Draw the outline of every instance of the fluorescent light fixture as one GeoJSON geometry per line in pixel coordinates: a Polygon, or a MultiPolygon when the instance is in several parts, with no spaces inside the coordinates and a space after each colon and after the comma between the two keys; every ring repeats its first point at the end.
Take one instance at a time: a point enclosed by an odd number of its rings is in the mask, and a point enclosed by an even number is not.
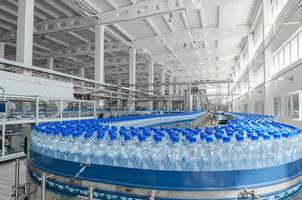
{"type": "Polygon", "coordinates": [[[279,77],[274,80],[281,81],[286,80],[293,81],[293,76],[289,77],[285,77],[287,78],[283,77],[279,77]]]}

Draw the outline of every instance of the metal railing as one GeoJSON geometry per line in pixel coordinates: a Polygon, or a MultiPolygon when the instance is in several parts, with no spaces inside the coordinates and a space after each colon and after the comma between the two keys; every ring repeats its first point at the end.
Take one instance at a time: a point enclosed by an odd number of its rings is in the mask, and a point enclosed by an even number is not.
{"type": "Polygon", "coordinates": [[[134,89],[111,84],[103,83],[93,80],[76,76],[69,74],[56,71],[40,67],[27,65],[13,61],[8,60],[0,58],[0,64],[1,66],[0,71],[4,71],[13,73],[17,73],[21,74],[25,71],[30,71],[32,76],[48,79],[71,83],[74,85],[75,90],[82,89],[81,93],[85,92],[88,93],[90,92],[95,93],[104,93],[103,98],[109,98],[113,95],[106,95],[114,92],[119,94],[123,97],[127,96],[127,99],[132,98],[149,97],[156,96],[156,95],[138,90],[134,89]]]}

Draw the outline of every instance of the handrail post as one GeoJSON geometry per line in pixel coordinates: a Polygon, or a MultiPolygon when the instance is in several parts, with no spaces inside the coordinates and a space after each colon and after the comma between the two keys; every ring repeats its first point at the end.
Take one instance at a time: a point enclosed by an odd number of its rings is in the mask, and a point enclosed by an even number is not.
{"type": "Polygon", "coordinates": [[[18,189],[19,191],[19,178],[20,164],[20,160],[18,159],[16,159],[15,172],[15,200],[18,200],[19,193],[18,189]]]}
{"type": "MultiPolygon", "coordinates": [[[[0,156],[4,157],[5,155],[5,141],[6,125],[6,109],[4,115],[2,122],[3,120],[2,129],[2,145],[1,143],[2,147],[2,155],[0,156]]],[[[2,90],[3,95],[2,97],[3,101],[6,101],[6,93],[4,88],[2,87],[0,87],[0,90],[2,90]]]]}
{"type": "Polygon", "coordinates": [[[41,200],[46,200],[46,174],[44,173],[42,173],[41,188],[41,200]]]}
{"type": "Polygon", "coordinates": [[[89,200],[93,200],[93,187],[91,184],[89,187],[89,192],[88,196],[89,194],[88,198],[89,200]]]}

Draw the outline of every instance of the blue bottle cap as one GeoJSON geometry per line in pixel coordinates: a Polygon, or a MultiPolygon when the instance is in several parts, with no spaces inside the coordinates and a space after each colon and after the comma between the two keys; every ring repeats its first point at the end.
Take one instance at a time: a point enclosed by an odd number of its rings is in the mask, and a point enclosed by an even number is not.
{"type": "Polygon", "coordinates": [[[162,137],[159,135],[154,135],[153,137],[156,142],[161,142],[162,141],[162,137]]]}
{"type": "Polygon", "coordinates": [[[201,140],[206,140],[207,134],[205,133],[201,133],[200,136],[201,140]]]}
{"type": "Polygon", "coordinates": [[[254,135],[251,137],[252,141],[258,141],[258,136],[254,135]]]}
{"type": "Polygon", "coordinates": [[[125,142],[126,141],[130,141],[131,139],[131,135],[125,134],[124,137],[125,142]]]}
{"type": "Polygon", "coordinates": [[[146,141],[146,136],[142,134],[139,134],[138,137],[139,141],[142,142],[146,141]]]}
{"type": "Polygon", "coordinates": [[[229,137],[223,137],[223,142],[226,143],[230,142],[231,138],[229,137]]]}
{"type": "Polygon", "coordinates": [[[196,143],[197,139],[194,137],[189,137],[189,142],[192,143],[196,143]]]}
{"type": "Polygon", "coordinates": [[[215,139],[211,136],[207,136],[206,139],[207,144],[208,143],[212,143],[214,140],[215,139]]]}
{"type": "Polygon", "coordinates": [[[172,136],[171,139],[173,143],[178,143],[180,140],[178,136],[172,136]]]}
{"type": "Polygon", "coordinates": [[[287,138],[289,137],[289,134],[285,132],[283,132],[282,135],[282,137],[287,138]]]}
{"type": "Polygon", "coordinates": [[[273,135],[274,139],[280,139],[281,138],[281,134],[277,133],[276,133],[273,135]]]}
{"type": "Polygon", "coordinates": [[[240,134],[236,134],[236,138],[237,142],[243,142],[244,140],[244,136],[240,134]]]}
{"type": "Polygon", "coordinates": [[[264,134],[263,137],[264,140],[270,140],[270,135],[266,134],[264,134]]]}
{"type": "Polygon", "coordinates": [[[219,134],[215,134],[215,136],[217,140],[221,140],[223,137],[223,135],[218,133],[219,134]]]}
{"type": "Polygon", "coordinates": [[[103,139],[105,134],[103,133],[105,132],[98,132],[97,134],[97,138],[98,140],[102,140],[103,139]]]}

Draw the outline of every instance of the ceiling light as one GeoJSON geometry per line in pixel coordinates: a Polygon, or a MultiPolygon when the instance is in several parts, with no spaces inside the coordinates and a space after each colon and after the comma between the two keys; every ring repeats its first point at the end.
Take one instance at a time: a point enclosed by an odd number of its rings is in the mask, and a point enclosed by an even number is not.
{"type": "Polygon", "coordinates": [[[188,47],[187,43],[184,43],[183,48],[183,49],[187,49],[188,47]]]}
{"type": "Polygon", "coordinates": [[[197,48],[196,47],[196,42],[194,41],[195,42],[191,42],[190,44],[193,49],[197,48]]]}
{"type": "Polygon", "coordinates": [[[279,77],[275,79],[278,81],[288,80],[293,81],[293,76],[285,78],[283,77],[279,77]]]}
{"type": "Polygon", "coordinates": [[[170,13],[169,15],[168,22],[170,23],[174,23],[175,21],[175,17],[174,19],[173,13],[170,13]]]}
{"type": "Polygon", "coordinates": [[[43,43],[47,43],[48,42],[45,36],[44,35],[41,39],[42,44],[43,43]]]}

